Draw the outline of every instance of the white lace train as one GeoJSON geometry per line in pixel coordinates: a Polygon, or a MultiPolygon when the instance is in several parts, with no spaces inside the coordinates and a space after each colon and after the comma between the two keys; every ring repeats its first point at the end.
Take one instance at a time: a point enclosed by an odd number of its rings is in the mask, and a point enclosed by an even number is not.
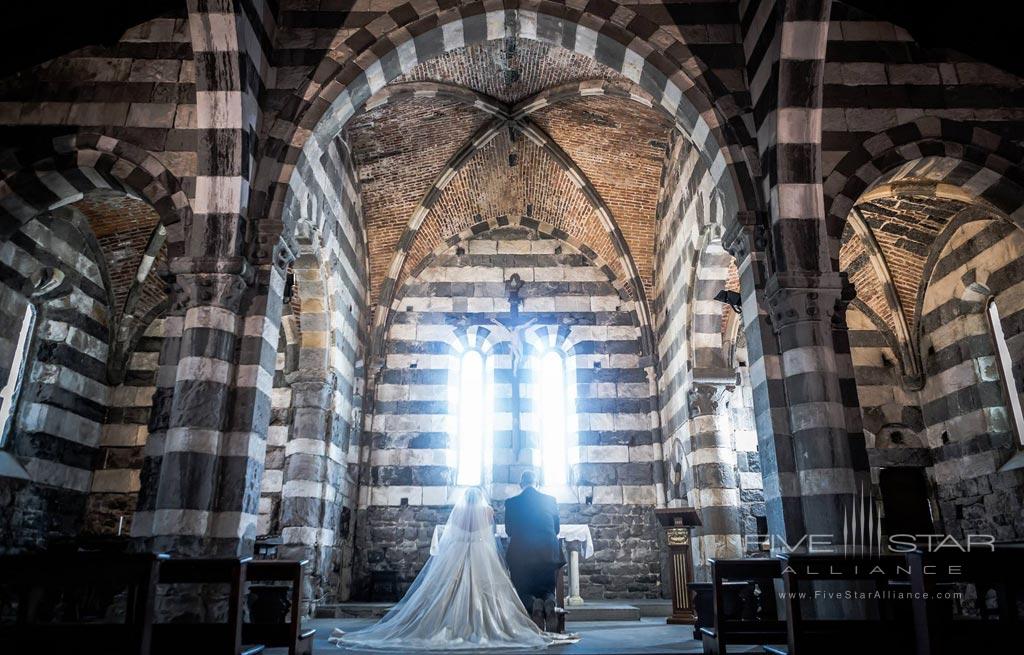
{"type": "Polygon", "coordinates": [[[496,548],[492,514],[480,491],[471,488],[455,506],[444,531],[436,554],[430,558],[403,599],[377,623],[366,629],[346,634],[338,640],[338,645],[385,650],[434,650],[540,648],[553,644],[577,641],[576,636],[542,632],[531,620],[514,589],[496,548]]]}

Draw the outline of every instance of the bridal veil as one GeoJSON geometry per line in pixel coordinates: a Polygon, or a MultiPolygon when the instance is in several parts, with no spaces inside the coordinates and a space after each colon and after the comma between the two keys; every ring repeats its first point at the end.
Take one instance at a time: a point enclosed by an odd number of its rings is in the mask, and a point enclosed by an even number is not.
{"type": "Polygon", "coordinates": [[[529,618],[509,579],[495,545],[493,513],[482,490],[470,487],[456,504],[446,524],[435,555],[430,558],[402,600],[377,623],[367,629],[345,635],[339,644],[385,650],[435,650],[537,648],[559,641],[573,640],[562,635],[542,632],[529,618]]]}

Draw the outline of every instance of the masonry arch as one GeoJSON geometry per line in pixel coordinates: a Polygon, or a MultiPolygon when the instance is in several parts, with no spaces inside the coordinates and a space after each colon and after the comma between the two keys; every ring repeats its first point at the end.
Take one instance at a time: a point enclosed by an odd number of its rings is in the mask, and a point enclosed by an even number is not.
{"type": "Polygon", "coordinates": [[[282,174],[261,174],[261,179],[291,179],[287,185],[279,184],[274,194],[281,194],[281,208],[286,232],[290,232],[292,197],[303,186],[300,179],[352,116],[386,84],[421,61],[451,49],[502,37],[509,29],[518,36],[572,49],[611,67],[635,82],[678,121],[683,130],[707,158],[708,168],[714,172],[714,183],[724,187],[727,218],[759,205],[757,187],[753,184],[748,162],[756,160],[750,140],[718,81],[685,46],[673,50],[682,53],[682,61],[670,56],[602,18],[571,10],[567,18],[565,7],[542,1],[535,10],[512,9],[488,10],[482,5],[469,5],[440,12],[434,16],[421,17],[412,8],[409,25],[387,37],[390,48],[364,50],[344,66],[327,59],[315,77],[303,94],[312,103],[295,96],[272,131],[296,160],[295,165],[264,161],[261,165],[282,170],[282,174]],[[698,71],[692,78],[683,71],[698,71]]]}

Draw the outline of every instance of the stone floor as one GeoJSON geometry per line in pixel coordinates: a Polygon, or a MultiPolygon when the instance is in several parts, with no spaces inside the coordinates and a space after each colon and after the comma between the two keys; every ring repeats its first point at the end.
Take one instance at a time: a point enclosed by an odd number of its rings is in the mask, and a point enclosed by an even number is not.
{"type": "MultiPolygon", "coordinates": [[[[637,621],[585,621],[572,623],[568,629],[581,635],[581,641],[575,644],[552,647],[543,651],[547,655],[607,655],[611,654],[628,655],[671,655],[703,652],[699,641],[694,640],[692,628],[687,626],[667,625],[664,618],[654,617],[645,617],[637,621]]],[[[314,619],[307,622],[310,627],[316,628],[314,655],[326,655],[336,653],[347,655],[361,655],[375,652],[348,648],[340,648],[328,643],[327,639],[334,627],[349,632],[373,624],[373,619],[314,619]]],[[[520,651],[501,651],[506,655],[521,653],[537,653],[536,649],[520,651]]],[[[756,648],[736,648],[735,652],[762,652],[756,648]]],[[[276,650],[266,652],[277,655],[276,650]]],[[[468,655],[471,651],[459,651],[468,655]]]]}

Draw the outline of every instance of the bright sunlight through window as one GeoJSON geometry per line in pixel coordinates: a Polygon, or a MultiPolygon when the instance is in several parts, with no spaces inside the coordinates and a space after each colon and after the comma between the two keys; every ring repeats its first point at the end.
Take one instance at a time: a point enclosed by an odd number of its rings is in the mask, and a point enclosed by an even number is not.
{"type": "Polygon", "coordinates": [[[14,350],[9,372],[3,387],[0,391],[0,448],[6,443],[10,425],[13,421],[15,405],[27,358],[30,333],[35,313],[34,305],[27,304],[21,323],[17,343],[14,350]]]}
{"type": "Polygon", "coordinates": [[[473,486],[482,484],[486,421],[487,397],[484,357],[478,350],[471,350],[462,354],[459,375],[459,405],[457,449],[458,453],[458,468],[457,485],[473,486]]]}
{"type": "Polygon", "coordinates": [[[540,359],[540,378],[538,382],[540,413],[540,429],[542,444],[541,450],[544,482],[545,486],[564,486],[567,481],[567,386],[564,356],[554,350],[548,350],[540,359]]]}
{"type": "Polygon", "coordinates": [[[993,298],[988,304],[987,310],[996,352],[996,357],[1000,376],[1002,381],[1010,415],[1010,419],[1018,438],[1019,442],[1024,443],[1024,413],[1021,405],[1019,392],[1016,385],[1012,370],[1012,360],[1003,331],[998,308],[993,298]]]}

